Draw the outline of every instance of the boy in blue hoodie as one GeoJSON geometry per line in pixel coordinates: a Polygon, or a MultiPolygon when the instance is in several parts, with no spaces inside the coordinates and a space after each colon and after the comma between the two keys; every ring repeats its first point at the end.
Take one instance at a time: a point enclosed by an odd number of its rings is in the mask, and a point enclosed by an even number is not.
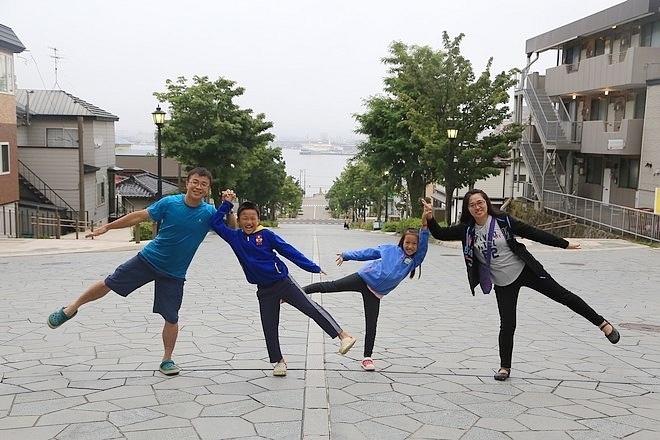
{"type": "Polygon", "coordinates": [[[427,252],[429,233],[426,222],[426,216],[431,213],[431,208],[425,206],[422,218],[422,227],[419,231],[415,229],[408,229],[403,233],[398,245],[386,244],[377,247],[343,252],[337,255],[336,261],[338,266],[348,260],[365,261],[374,260],[354,273],[338,280],[314,283],[302,288],[306,293],[325,292],[355,291],[362,293],[365,315],[365,335],[364,358],[361,363],[361,367],[367,371],[375,371],[375,366],[371,357],[375,341],[377,323],[381,299],[395,288],[408,276],[413,277],[416,269],[423,261],[427,252]]]}
{"type": "Polygon", "coordinates": [[[348,352],[355,342],[354,338],[340,328],[338,324],[326,310],[308,297],[290,276],[287,267],[277,255],[281,255],[308,272],[326,274],[321,268],[276,234],[259,224],[259,210],[254,203],[247,201],[240,204],[237,211],[237,221],[239,229],[229,228],[225,222],[225,216],[233,209],[234,191],[228,190],[223,193],[224,201],[211,220],[211,227],[230,245],[243,269],[248,282],[257,285],[257,295],[259,303],[261,322],[270,362],[276,364],[273,372],[273,376],[286,376],[287,365],[282,355],[279,342],[279,320],[281,303],[286,302],[314,320],[331,338],[339,337],[341,341],[339,353],[343,355],[348,352]]]}

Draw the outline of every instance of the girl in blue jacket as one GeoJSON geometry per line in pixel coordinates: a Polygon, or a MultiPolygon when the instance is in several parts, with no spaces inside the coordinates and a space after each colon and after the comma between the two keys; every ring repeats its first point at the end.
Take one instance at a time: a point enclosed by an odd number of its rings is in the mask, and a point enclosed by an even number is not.
{"type": "Polygon", "coordinates": [[[311,284],[302,289],[307,293],[324,292],[356,291],[362,294],[365,314],[365,335],[364,358],[361,363],[361,367],[367,371],[375,371],[375,366],[371,357],[375,341],[377,324],[380,306],[380,300],[394,289],[407,276],[413,277],[416,269],[423,261],[427,252],[429,233],[426,223],[427,214],[431,213],[430,204],[424,211],[421,230],[408,229],[402,235],[397,245],[391,244],[384,244],[377,247],[343,252],[337,255],[336,262],[339,267],[345,260],[365,261],[374,260],[353,274],[334,281],[319,282],[311,284]]]}

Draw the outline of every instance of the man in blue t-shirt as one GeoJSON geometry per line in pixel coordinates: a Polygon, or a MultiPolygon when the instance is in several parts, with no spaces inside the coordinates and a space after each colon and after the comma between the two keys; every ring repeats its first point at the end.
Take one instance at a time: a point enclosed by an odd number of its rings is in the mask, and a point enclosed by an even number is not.
{"type": "MultiPolygon", "coordinates": [[[[137,255],[118,267],[113,274],[95,283],[73,302],[49,315],[47,323],[52,329],[57,328],[76,315],[80,306],[103,297],[111,290],[125,297],[148,282],[154,281],[154,297],[153,312],[161,315],[165,320],[162,336],[164,347],[164,354],[158,371],[168,376],[178,374],[180,369],[172,360],[172,354],[178,335],[178,312],[181,306],[186,272],[197,249],[210,229],[210,219],[216,211],[214,207],[204,201],[210,189],[211,175],[207,169],[198,166],[189,172],[186,183],[186,193],[165,197],[159,200],[145,209],[128,214],[95,230],[85,237],[99,236],[109,230],[133,226],[145,221],[160,222],[160,227],[155,238],[144,247],[137,255]]],[[[235,216],[230,215],[228,221],[235,226],[235,216]]]]}

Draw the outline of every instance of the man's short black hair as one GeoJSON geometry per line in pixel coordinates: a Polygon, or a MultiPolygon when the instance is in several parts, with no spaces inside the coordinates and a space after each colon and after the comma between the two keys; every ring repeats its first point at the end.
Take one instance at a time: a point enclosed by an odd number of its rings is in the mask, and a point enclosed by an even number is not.
{"type": "Polygon", "coordinates": [[[203,167],[195,167],[189,171],[187,176],[187,180],[189,180],[192,175],[196,174],[200,176],[201,177],[207,177],[211,182],[212,180],[212,175],[209,170],[203,167]]]}
{"type": "Polygon", "coordinates": [[[260,214],[260,213],[258,208],[256,204],[250,201],[243,201],[239,206],[237,212],[237,216],[240,216],[241,212],[246,209],[251,210],[255,210],[257,213],[258,218],[260,214]]]}

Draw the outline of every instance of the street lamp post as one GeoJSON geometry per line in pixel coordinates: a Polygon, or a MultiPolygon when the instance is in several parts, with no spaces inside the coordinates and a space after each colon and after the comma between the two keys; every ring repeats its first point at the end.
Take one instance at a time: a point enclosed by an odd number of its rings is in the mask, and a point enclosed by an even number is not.
{"type": "MultiPolygon", "coordinates": [[[[456,173],[457,161],[458,163],[455,153],[455,146],[454,142],[458,135],[458,128],[447,128],[447,136],[449,140],[449,151],[447,165],[448,169],[451,165],[452,168],[450,173],[451,179],[449,180],[450,186],[457,186],[457,171],[456,173]]],[[[446,210],[446,221],[449,225],[451,221],[451,210],[453,206],[453,195],[452,197],[453,187],[451,192],[447,190],[451,189],[446,187],[447,194],[452,203],[451,204],[447,203],[446,210]]]]}
{"type": "Polygon", "coordinates": [[[161,110],[160,106],[158,105],[155,111],[152,113],[153,121],[157,127],[157,192],[156,199],[159,200],[162,198],[162,156],[161,133],[161,129],[164,124],[165,118],[165,112],[161,110]]]}
{"type": "Polygon", "coordinates": [[[388,206],[389,202],[388,197],[388,183],[389,171],[385,171],[384,173],[385,181],[385,210],[384,222],[385,224],[388,220],[388,206]]]}

